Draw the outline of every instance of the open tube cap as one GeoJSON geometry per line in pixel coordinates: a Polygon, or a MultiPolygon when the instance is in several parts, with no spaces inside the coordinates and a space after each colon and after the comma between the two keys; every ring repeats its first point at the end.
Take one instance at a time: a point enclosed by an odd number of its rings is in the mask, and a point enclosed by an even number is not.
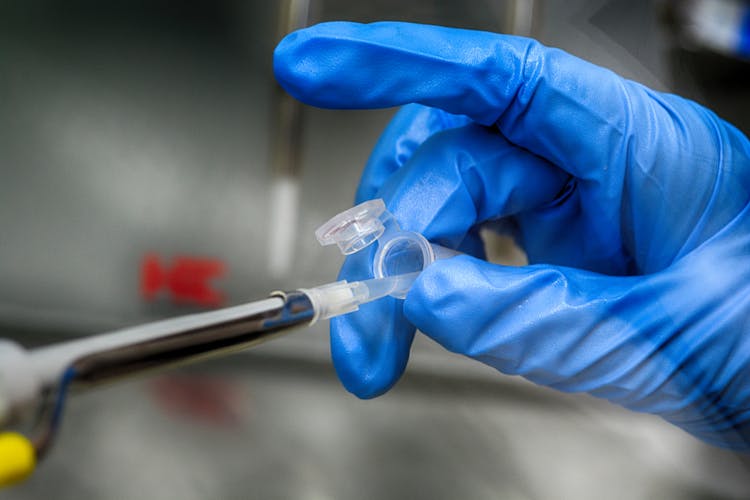
{"type": "Polygon", "coordinates": [[[386,231],[386,225],[392,217],[386,209],[383,199],[376,199],[365,202],[336,215],[316,230],[315,234],[320,244],[324,246],[336,244],[344,255],[349,255],[359,251],[376,241],[386,231]]]}

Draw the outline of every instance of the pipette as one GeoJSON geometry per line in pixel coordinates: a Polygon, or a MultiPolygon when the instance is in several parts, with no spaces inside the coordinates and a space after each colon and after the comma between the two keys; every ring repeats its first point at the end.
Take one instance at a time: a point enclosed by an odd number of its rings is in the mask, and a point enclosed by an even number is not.
{"type": "Polygon", "coordinates": [[[0,487],[22,480],[30,474],[49,448],[61,419],[67,393],[130,376],[246,348],[266,341],[300,326],[358,310],[359,306],[389,296],[403,299],[422,269],[437,259],[452,256],[457,252],[430,243],[420,234],[401,230],[381,200],[372,200],[339,214],[315,231],[321,244],[337,243],[344,254],[352,254],[378,241],[378,247],[373,264],[374,279],[350,282],[345,280],[290,292],[275,292],[267,299],[224,309],[175,318],[29,350],[7,340],[0,341],[0,487]],[[32,422],[31,432],[19,433],[1,431],[32,422]]]}
{"type": "Polygon", "coordinates": [[[24,422],[36,415],[32,440],[27,440],[19,433],[0,433],[0,486],[23,480],[48,450],[60,421],[66,395],[71,390],[79,390],[157,369],[184,363],[257,345],[301,325],[312,325],[321,320],[355,311],[361,305],[408,289],[419,273],[351,282],[342,281],[293,292],[276,292],[268,299],[205,313],[186,316],[65,342],[28,351],[8,340],[0,341],[0,429],[24,422]]]}

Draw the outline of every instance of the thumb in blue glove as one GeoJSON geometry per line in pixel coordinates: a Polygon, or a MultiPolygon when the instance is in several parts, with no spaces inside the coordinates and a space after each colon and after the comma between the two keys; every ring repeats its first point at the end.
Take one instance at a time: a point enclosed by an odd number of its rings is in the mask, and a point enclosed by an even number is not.
{"type": "MultiPolygon", "coordinates": [[[[334,363],[345,386],[360,397],[372,397],[390,388],[404,371],[415,326],[451,350],[475,358],[509,374],[520,374],[534,382],[566,391],[585,391],[637,411],[657,414],[708,442],[736,449],[750,449],[750,337],[745,332],[750,310],[750,142],[737,130],[697,104],[672,95],[658,93],[565,53],[519,37],[400,23],[326,23],[290,35],[277,47],[274,64],[277,78],[293,96],[314,105],[337,108],[374,108],[406,104],[380,139],[363,175],[356,201],[381,196],[404,229],[421,232],[432,241],[466,251],[468,255],[433,264],[419,278],[403,303],[389,299],[332,322],[331,344],[334,363]],[[514,233],[533,265],[511,269],[484,262],[477,230],[482,224],[501,219],[514,233]]],[[[369,274],[367,255],[346,261],[341,276],[355,280],[369,274]]]]}

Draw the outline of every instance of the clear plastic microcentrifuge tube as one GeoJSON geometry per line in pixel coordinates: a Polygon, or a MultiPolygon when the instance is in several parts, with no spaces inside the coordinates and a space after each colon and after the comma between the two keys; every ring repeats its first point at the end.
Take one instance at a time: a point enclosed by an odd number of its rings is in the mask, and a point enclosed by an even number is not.
{"type": "Polygon", "coordinates": [[[376,279],[393,278],[404,275],[413,275],[407,287],[403,279],[399,280],[399,285],[388,294],[398,298],[405,298],[411,283],[421,271],[436,260],[458,255],[459,252],[431,243],[422,235],[415,232],[402,230],[393,216],[388,212],[382,199],[376,199],[362,203],[335,216],[316,230],[315,235],[323,246],[336,244],[345,256],[361,251],[377,241],[378,246],[372,264],[372,272],[376,279]]]}

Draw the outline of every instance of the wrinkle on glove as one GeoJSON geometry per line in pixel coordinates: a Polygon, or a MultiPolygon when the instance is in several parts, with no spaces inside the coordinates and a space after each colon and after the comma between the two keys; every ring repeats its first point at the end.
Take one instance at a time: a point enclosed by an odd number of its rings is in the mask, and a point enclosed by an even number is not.
{"type": "MultiPolygon", "coordinates": [[[[334,108],[379,108],[404,105],[380,139],[363,174],[357,200],[381,197],[404,229],[422,232],[430,241],[466,251],[468,255],[437,262],[424,271],[402,305],[391,299],[332,322],[331,341],[334,362],[345,387],[361,397],[372,397],[392,387],[405,368],[415,326],[454,352],[466,355],[499,369],[566,392],[587,392],[636,411],[655,413],[708,443],[749,452],[750,448],[750,142],[740,131],[700,105],[674,95],[657,92],[561,51],[527,38],[406,23],[341,23],[321,24],[289,35],[277,47],[273,61],[277,79],[292,95],[311,105],[334,108]],[[485,263],[477,232],[487,222],[511,228],[533,265],[517,269],[485,263]]],[[[341,277],[369,277],[369,259],[347,259],[341,277]]]]}

